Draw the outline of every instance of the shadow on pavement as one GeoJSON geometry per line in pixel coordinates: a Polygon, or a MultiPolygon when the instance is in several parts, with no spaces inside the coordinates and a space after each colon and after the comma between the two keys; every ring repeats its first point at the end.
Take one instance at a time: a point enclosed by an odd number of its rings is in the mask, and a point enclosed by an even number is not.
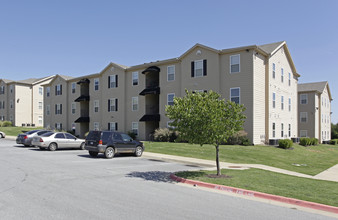
{"type": "Polygon", "coordinates": [[[171,180],[170,177],[171,172],[157,171],[149,171],[147,172],[133,172],[126,175],[126,177],[139,178],[140,178],[147,181],[161,182],[165,182],[172,183],[176,181],[171,180]]]}

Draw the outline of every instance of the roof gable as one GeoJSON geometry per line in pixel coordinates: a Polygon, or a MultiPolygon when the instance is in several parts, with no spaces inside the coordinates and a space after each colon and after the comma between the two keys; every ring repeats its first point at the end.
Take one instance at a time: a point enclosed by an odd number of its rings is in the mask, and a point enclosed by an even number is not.
{"type": "Polygon", "coordinates": [[[327,89],[330,100],[333,100],[331,94],[329,86],[327,81],[325,81],[321,82],[307,83],[298,84],[298,92],[316,92],[322,94],[327,87],[327,89]]]}
{"type": "Polygon", "coordinates": [[[182,60],[183,58],[189,54],[194,50],[197,48],[205,49],[206,50],[219,54],[220,52],[220,51],[210,47],[204,46],[206,45],[198,44],[198,43],[196,44],[192,47],[189,49],[178,58],[178,59],[182,60]]]}

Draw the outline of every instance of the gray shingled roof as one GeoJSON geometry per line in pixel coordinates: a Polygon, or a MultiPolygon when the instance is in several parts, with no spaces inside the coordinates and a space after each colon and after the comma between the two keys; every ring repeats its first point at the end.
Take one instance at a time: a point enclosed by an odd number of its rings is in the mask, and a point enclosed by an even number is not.
{"type": "Polygon", "coordinates": [[[326,81],[321,82],[309,83],[298,84],[298,92],[303,92],[316,91],[322,93],[324,90],[328,82],[326,81]]]}
{"type": "Polygon", "coordinates": [[[267,53],[270,54],[278,48],[281,44],[285,42],[286,41],[282,41],[278,42],[269,44],[259,45],[258,47],[267,53]]]}
{"type": "Polygon", "coordinates": [[[1,79],[3,82],[7,84],[8,83],[14,82],[12,81],[14,80],[2,79],[1,79]]]}
{"type": "Polygon", "coordinates": [[[40,79],[34,78],[28,78],[30,79],[20,80],[15,82],[26,84],[31,84],[40,79]]]}
{"type": "Polygon", "coordinates": [[[74,77],[63,75],[58,74],[58,76],[59,76],[66,80],[66,81],[74,78],[74,77]]]}

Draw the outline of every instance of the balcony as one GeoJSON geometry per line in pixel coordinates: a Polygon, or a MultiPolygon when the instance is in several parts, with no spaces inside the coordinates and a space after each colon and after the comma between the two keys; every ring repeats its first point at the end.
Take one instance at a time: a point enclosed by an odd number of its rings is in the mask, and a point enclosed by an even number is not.
{"type": "Polygon", "coordinates": [[[160,93],[160,87],[156,86],[152,86],[154,87],[148,87],[144,89],[144,90],[139,93],[139,95],[143,95],[144,96],[150,94],[159,95],[160,93]]]}
{"type": "Polygon", "coordinates": [[[156,122],[160,121],[160,114],[148,114],[147,116],[147,114],[143,116],[139,121],[145,121],[143,122],[152,121],[158,121],[156,122]]]}
{"type": "Polygon", "coordinates": [[[75,98],[75,102],[89,101],[90,99],[90,97],[85,95],[82,95],[76,99],[75,98]]]}
{"type": "Polygon", "coordinates": [[[79,117],[76,121],[75,119],[75,123],[89,123],[90,119],[89,117],[79,117]]]}

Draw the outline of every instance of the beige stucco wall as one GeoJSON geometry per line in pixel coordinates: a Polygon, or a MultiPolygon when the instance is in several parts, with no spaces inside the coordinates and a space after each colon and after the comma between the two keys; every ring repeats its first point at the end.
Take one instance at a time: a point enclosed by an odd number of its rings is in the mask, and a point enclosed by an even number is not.
{"type": "Polygon", "coordinates": [[[300,92],[298,98],[299,100],[298,105],[299,111],[298,115],[299,127],[299,134],[298,134],[300,137],[300,131],[307,131],[307,136],[310,137],[314,137],[319,138],[318,134],[318,130],[316,133],[316,127],[318,127],[318,121],[319,121],[318,117],[315,116],[319,114],[319,110],[316,109],[317,105],[315,104],[318,103],[318,95],[314,92],[300,92]],[[307,122],[301,122],[300,117],[300,113],[302,112],[307,112],[307,122]],[[307,104],[301,104],[301,101],[300,96],[304,94],[308,95],[307,96],[307,104]]]}
{"type": "Polygon", "coordinates": [[[24,123],[25,124],[32,124],[32,87],[28,85],[15,85],[15,91],[13,94],[9,94],[9,99],[14,101],[13,102],[13,109],[9,109],[9,115],[14,115],[14,122],[15,126],[20,126],[24,123]]]}
{"type": "Polygon", "coordinates": [[[323,92],[320,96],[320,99],[324,99],[323,100],[323,102],[320,100],[321,101],[320,106],[320,115],[322,118],[321,122],[320,120],[321,135],[321,139],[322,141],[326,141],[331,139],[331,105],[327,87],[326,87],[323,92]],[[323,114],[323,118],[322,116],[323,114]]]}
{"type": "Polygon", "coordinates": [[[0,101],[1,103],[5,102],[5,107],[0,109],[0,116],[4,116],[5,118],[5,120],[9,120],[8,115],[8,111],[7,107],[8,103],[8,97],[7,99],[8,90],[7,85],[4,81],[0,80],[0,86],[4,86],[5,90],[5,94],[0,94],[0,101]]]}

